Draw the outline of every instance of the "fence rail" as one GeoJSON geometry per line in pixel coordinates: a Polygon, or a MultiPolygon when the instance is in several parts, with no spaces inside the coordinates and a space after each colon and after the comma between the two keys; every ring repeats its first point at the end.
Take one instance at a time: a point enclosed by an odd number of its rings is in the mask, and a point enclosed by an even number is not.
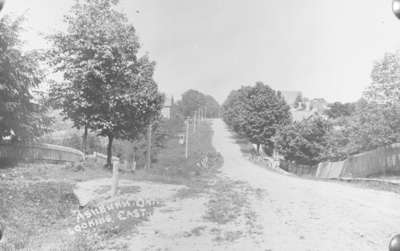
{"type": "Polygon", "coordinates": [[[0,144],[0,159],[14,160],[21,161],[27,161],[31,162],[36,161],[59,162],[78,162],[84,160],[84,154],[80,151],[72,148],[61,146],[46,144],[17,145],[11,144],[0,144]]]}
{"type": "Polygon", "coordinates": [[[354,155],[343,161],[337,162],[328,162],[320,163],[318,168],[317,177],[322,178],[364,178],[372,176],[394,172],[396,173],[400,172],[400,143],[394,144],[378,148],[374,150],[354,155]]]}

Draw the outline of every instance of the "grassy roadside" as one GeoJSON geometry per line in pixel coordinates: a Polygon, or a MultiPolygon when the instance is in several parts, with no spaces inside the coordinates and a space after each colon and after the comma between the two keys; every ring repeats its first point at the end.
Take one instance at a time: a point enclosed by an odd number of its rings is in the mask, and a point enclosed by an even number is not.
{"type": "MultiPolygon", "coordinates": [[[[111,178],[111,172],[91,163],[85,163],[81,169],[69,165],[33,164],[23,164],[11,169],[0,169],[0,223],[6,227],[5,234],[0,250],[11,248],[17,249],[30,247],[33,239],[37,242],[46,241],[48,236],[52,236],[57,231],[65,230],[70,224],[72,211],[78,209],[78,203],[73,194],[73,187],[77,182],[100,178],[111,178]]],[[[124,172],[119,176],[124,179],[184,185],[188,188],[181,191],[177,196],[181,198],[194,196],[205,191],[209,188],[209,180],[213,177],[223,160],[211,145],[213,133],[209,123],[204,122],[200,125],[195,133],[191,134],[189,159],[184,158],[185,145],[180,145],[177,138],[172,137],[167,140],[166,145],[158,155],[158,161],[152,165],[152,169],[138,170],[134,173],[124,172]],[[207,165],[200,165],[201,160],[207,159],[207,165]]],[[[79,250],[93,250],[93,243],[83,237],[70,240],[63,244],[63,248],[58,250],[72,251],[79,250]]],[[[122,234],[117,232],[113,235],[108,234],[107,238],[122,234]]]]}
{"type": "Polygon", "coordinates": [[[0,223],[3,227],[3,237],[0,243],[0,250],[19,250],[25,248],[29,248],[40,239],[40,236],[66,228],[71,217],[71,212],[79,207],[78,201],[73,193],[73,189],[76,182],[97,178],[110,177],[110,172],[106,170],[97,168],[89,163],[78,169],[70,165],[38,164],[21,164],[13,168],[0,169],[0,223]]]}
{"type": "Polygon", "coordinates": [[[67,218],[71,209],[78,205],[75,197],[72,193],[72,185],[67,183],[44,182],[32,183],[12,183],[2,182],[0,185],[0,218],[4,228],[4,238],[0,246],[0,251],[8,248],[11,250],[29,247],[33,237],[48,231],[58,222],[60,222],[67,218]]]}
{"type": "Polygon", "coordinates": [[[185,145],[180,145],[177,138],[172,138],[166,142],[166,147],[159,153],[157,162],[152,164],[152,168],[139,170],[130,178],[135,180],[159,182],[163,183],[183,185],[188,187],[187,191],[182,191],[179,196],[187,196],[204,191],[209,186],[210,180],[212,180],[222,163],[222,158],[212,145],[213,132],[211,127],[210,122],[203,122],[198,127],[195,133],[190,133],[189,144],[189,158],[185,159],[185,145]],[[201,161],[206,159],[207,165],[201,165],[201,161]]]}

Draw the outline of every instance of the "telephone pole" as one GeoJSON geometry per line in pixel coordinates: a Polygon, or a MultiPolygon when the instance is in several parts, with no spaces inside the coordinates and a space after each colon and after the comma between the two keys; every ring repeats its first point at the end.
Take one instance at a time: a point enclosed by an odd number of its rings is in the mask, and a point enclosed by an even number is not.
{"type": "Polygon", "coordinates": [[[196,123],[197,123],[196,119],[197,111],[194,112],[193,121],[193,132],[197,131],[196,130],[196,123]]]}
{"type": "Polygon", "coordinates": [[[188,159],[189,149],[189,131],[190,121],[188,118],[185,122],[186,126],[185,144],[185,158],[188,159]]]}
{"type": "Polygon", "coordinates": [[[149,127],[148,125],[147,136],[147,145],[146,162],[146,168],[150,168],[151,166],[151,147],[152,131],[152,123],[150,123],[149,127]]]}

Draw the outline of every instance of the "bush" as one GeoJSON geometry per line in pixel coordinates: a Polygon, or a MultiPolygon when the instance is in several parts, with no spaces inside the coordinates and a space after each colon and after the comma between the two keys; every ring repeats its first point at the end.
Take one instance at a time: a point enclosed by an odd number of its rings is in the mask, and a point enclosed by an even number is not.
{"type": "Polygon", "coordinates": [[[326,151],[329,147],[328,138],[327,136],[330,130],[330,125],[328,121],[320,117],[310,117],[312,118],[300,122],[296,122],[284,127],[280,130],[275,138],[275,145],[278,152],[284,156],[286,160],[291,161],[297,164],[308,165],[315,165],[324,160],[326,151]]]}

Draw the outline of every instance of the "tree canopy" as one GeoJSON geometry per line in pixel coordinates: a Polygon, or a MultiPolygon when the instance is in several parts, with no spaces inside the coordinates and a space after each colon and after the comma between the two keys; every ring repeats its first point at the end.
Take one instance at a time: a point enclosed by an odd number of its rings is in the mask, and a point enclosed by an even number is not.
{"type": "Polygon", "coordinates": [[[143,133],[148,124],[158,116],[162,107],[163,99],[153,78],[155,62],[151,61],[147,55],[139,56],[140,45],[134,28],[128,21],[125,15],[115,10],[118,0],[84,0],[76,3],[65,18],[68,27],[67,32],[59,32],[48,38],[54,44],[49,54],[52,58],[51,63],[57,71],[63,73],[65,82],[55,84],[52,89],[53,96],[63,110],[64,115],[72,120],[77,128],[84,126],[109,139],[108,154],[108,164],[111,165],[111,152],[113,139],[133,140],[143,133]]]}
{"type": "Polygon", "coordinates": [[[324,112],[329,118],[336,119],[336,118],[350,116],[355,110],[355,104],[353,103],[347,103],[335,102],[333,103],[328,105],[329,109],[328,109],[324,112]]]}
{"type": "Polygon", "coordinates": [[[185,117],[189,117],[194,115],[194,112],[200,109],[206,109],[207,115],[209,117],[217,117],[219,114],[220,106],[216,100],[212,96],[204,94],[196,90],[191,89],[182,94],[182,98],[177,104],[179,112],[185,117]]]}
{"type": "Polygon", "coordinates": [[[21,27],[22,18],[14,20],[6,16],[0,19],[0,143],[6,137],[10,137],[15,141],[30,141],[40,136],[47,130],[50,119],[44,115],[46,110],[39,99],[34,99],[31,91],[35,88],[43,81],[43,74],[39,66],[40,55],[35,52],[23,52],[20,48],[22,44],[19,35],[21,27]]]}
{"type": "Polygon", "coordinates": [[[275,145],[278,152],[284,156],[286,160],[292,161],[297,164],[310,165],[315,165],[324,159],[326,150],[328,149],[328,142],[327,137],[330,130],[330,124],[324,119],[320,117],[311,117],[311,118],[298,122],[293,123],[281,128],[275,138],[275,145]]]}
{"type": "Polygon", "coordinates": [[[364,97],[369,101],[373,101],[379,103],[385,103],[400,104],[400,53],[398,52],[396,53],[386,53],[383,58],[379,61],[375,62],[373,69],[371,73],[372,82],[365,92],[364,97]]]}
{"type": "Polygon", "coordinates": [[[234,129],[238,133],[248,138],[250,142],[257,145],[258,150],[261,145],[262,145],[269,149],[273,148],[273,137],[277,131],[278,128],[288,124],[291,122],[290,108],[286,103],[280,94],[261,82],[257,82],[255,86],[246,86],[236,91],[232,91],[223,105],[223,117],[226,123],[234,129]]]}

